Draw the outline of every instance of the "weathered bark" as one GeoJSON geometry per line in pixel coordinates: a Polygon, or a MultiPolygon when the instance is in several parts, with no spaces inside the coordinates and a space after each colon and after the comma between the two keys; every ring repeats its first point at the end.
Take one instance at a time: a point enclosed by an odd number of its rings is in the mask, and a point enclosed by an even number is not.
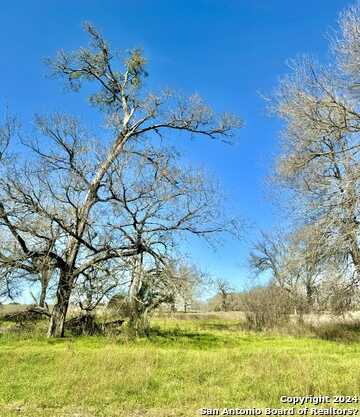
{"type": "Polygon", "coordinates": [[[143,307],[138,300],[134,300],[132,304],[131,313],[129,317],[128,326],[131,333],[135,336],[144,336],[148,335],[150,326],[147,309],[143,309],[143,307]]]}
{"type": "Polygon", "coordinates": [[[133,294],[130,298],[130,311],[128,323],[129,328],[136,336],[144,334],[144,326],[146,323],[146,319],[144,322],[144,316],[143,307],[141,302],[138,298],[138,294],[133,294]]]}
{"type": "MultiPolygon", "coordinates": [[[[142,286],[142,275],[141,266],[137,265],[134,269],[134,273],[133,273],[129,291],[129,296],[130,302],[136,301],[137,298],[139,293],[142,286]]],[[[136,261],[139,262],[140,264],[140,261],[136,261]]]]}
{"type": "Polygon", "coordinates": [[[51,315],[49,327],[47,337],[63,337],[65,328],[65,321],[68,309],[69,303],[72,287],[72,278],[71,274],[62,272],[60,276],[57,292],[57,301],[55,304],[51,315]]]}
{"type": "Polygon", "coordinates": [[[43,308],[45,307],[45,303],[47,292],[50,276],[50,269],[48,268],[44,268],[41,272],[41,291],[38,306],[43,308]]]}
{"type": "Polygon", "coordinates": [[[43,286],[41,288],[41,292],[39,300],[39,307],[45,307],[46,292],[47,288],[43,286]]]}
{"type": "Polygon", "coordinates": [[[148,334],[149,326],[148,313],[146,308],[141,299],[141,291],[143,283],[143,261],[141,253],[135,261],[136,263],[135,265],[129,292],[129,299],[131,308],[129,317],[128,326],[131,332],[136,336],[140,336],[148,334]]]}

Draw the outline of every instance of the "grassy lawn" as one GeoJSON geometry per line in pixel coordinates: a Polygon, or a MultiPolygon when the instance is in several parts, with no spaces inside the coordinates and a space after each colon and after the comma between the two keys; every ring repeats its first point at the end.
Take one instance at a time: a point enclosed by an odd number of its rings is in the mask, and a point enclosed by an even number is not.
{"type": "Polygon", "coordinates": [[[80,337],[61,340],[47,340],[43,338],[8,335],[0,335],[0,417],[54,417],[58,416],[79,417],[102,416],[147,417],[196,416],[200,408],[245,407],[281,407],[280,395],[352,395],[360,393],[360,342],[342,343],[311,338],[248,333],[241,330],[235,321],[213,320],[162,321],[156,320],[151,338],[131,341],[121,338],[80,337]]]}

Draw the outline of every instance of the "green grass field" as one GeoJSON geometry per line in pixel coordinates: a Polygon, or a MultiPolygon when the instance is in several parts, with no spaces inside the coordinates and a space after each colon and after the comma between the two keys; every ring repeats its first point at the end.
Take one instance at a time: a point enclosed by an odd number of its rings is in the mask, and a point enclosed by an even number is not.
{"type": "Polygon", "coordinates": [[[76,417],[102,416],[147,417],[196,416],[201,408],[246,407],[283,407],[279,400],[280,395],[352,395],[360,393],[360,343],[356,341],[344,343],[322,340],[314,336],[303,337],[244,332],[236,320],[157,320],[153,321],[153,330],[150,338],[130,341],[123,337],[112,338],[94,337],[67,338],[63,340],[48,340],[30,333],[17,335],[5,333],[0,336],[0,417],[55,417],[59,416],[76,417]]]}

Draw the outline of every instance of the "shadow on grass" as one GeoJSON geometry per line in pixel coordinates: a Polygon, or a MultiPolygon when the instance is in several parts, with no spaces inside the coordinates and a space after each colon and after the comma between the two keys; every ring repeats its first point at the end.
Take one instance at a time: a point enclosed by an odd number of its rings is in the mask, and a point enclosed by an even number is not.
{"type": "Polygon", "coordinates": [[[164,329],[156,326],[151,328],[148,338],[149,341],[157,345],[169,347],[184,347],[204,349],[210,349],[226,347],[236,347],[240,345],[238,339],[233,336],[226,336],[222,335],[218,336],[217,335],[205,332],[199,332],[191,330],[181,329],[177,327],[170,329],[164,329]]]}
{"type": "Polygon", "coordinates": [[[205,321],[197,323],[197,327],[202,330],[206,330],[225,331],[234,332],[243,330],[243,328],[242,323],[238,322],[208,322],[205,321]]]}

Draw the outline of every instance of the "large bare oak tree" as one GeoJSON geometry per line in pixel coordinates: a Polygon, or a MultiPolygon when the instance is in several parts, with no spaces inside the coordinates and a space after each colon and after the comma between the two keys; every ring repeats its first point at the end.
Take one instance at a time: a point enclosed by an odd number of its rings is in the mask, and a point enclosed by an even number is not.
{"type": "Polygon", "coordinates": [[[51,313],[48,336],[63,336],[65,321],[71,297],[77,281],[82,282],[97,268],[103,268],[106,262],[147,255],[159,257],[159,247],[166,247],[166,234],[176,229],[201,235],[221,229],[215,222],[207,229],[202,228],[204,218],[210,215],[209,193],[202,193],[201,182],[196,176],[185,175],[166,163],[166,157],[152,151],[148,144],[166,139],[173,131],[227,141],[240,125],[239,119],[229,114],[216,115],[197,95],[186,98],[168,91],[157,93],[146,91],[143,81],[147,75],[145,59],[139,50],[132,50],[122,59],[110,49],[109,45],[93,26],[86,24],[85,28],[91,39],[90,46],[71,53],[59,52],[54,60],[49,60],[53,75],[65,79],[72,90],[79,91],[84,83],[90,83],[95,91],[90,97],[90,102],[104,115],[105,129],[96,137],[85,130],[76,118],[61,114],[36,118],[37,136],[21,139],[31,155],[23,164],[14,163],[1,181],[2,202],[1,211],[2,226],[14,243],[16,269],[39,275],[45,292],[50,278],[57,282],[56,301],[51,313]],[[139,172],[131,172],[128,162],[136,159],[139,172]],[[148,175],[154,175],[155,181],[149,181],[148,175]],[[153,167],[145,173],[144,165],[153,167]],[[189,198],[189,189],[194,193],[189,198]],[[166,172],[169,168],[175,171],[166,172]]]}

